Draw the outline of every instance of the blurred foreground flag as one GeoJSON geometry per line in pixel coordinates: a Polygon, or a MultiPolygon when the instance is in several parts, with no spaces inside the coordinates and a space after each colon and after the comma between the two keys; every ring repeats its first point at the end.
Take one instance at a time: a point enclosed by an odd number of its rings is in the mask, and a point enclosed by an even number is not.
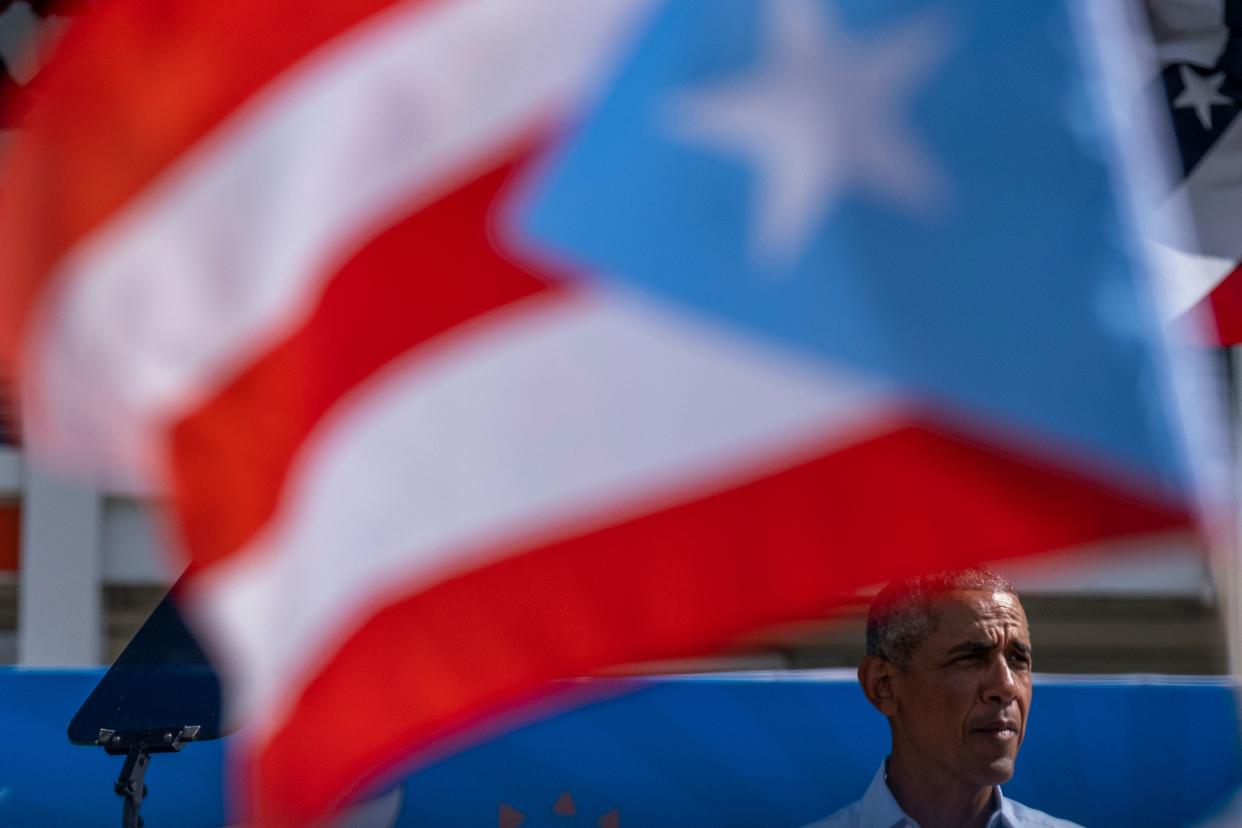
{"type": "Polygon", "coordinates": [[[1223,345],[1242,343],[1242,118],[1237,117],[1242,110],[1242,0],[1146,0],[1161,73],[1155,82],[1171,116],[1180,161],[1174,185],[1165,193],[1149,227],[1176,277],[1175,311],[1197,306],[1205,318],[1214,321],[1214,337],[1223,345]],[[1192,218],[1190,232],[1182,234],[1181,212],[1188,210],[1192,218]]]}
{"type": "Polygon", "coordinates": [[[145,478],[168,492],[190,568],[184,598],[226,668],[231,716],[249,723],[245,781],[258,824],[301,824],[444,735],[541,690],[549,680],[625,662],[702,652],[758,625],[821,614],[845,591],[903,573],[1190,526],[1192,496],[1184,436],[1128,210],[1092,42],[1074,3],[679,0],[673,3],[561,0],[263,3],[244,10],[212,0],[114,0],[76,26],[42,79],[26,136],[0,184],[6,196],[1,238],[7,354],[21,376],[27,438],[48,457],[145,478]]]}

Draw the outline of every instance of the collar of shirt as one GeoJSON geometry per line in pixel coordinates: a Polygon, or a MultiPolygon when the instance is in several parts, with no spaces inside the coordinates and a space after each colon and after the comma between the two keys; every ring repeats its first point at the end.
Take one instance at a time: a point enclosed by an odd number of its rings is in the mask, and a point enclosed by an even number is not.
{"type": "MultiPolygon", "coordinates": [[[[893,796],[887,784],[886,761],[881,765],[862,799],[859,814],[861,825],[882,828],[919,828],[918,823],[905,814],[893,796]]],[[[1011,803],[1006,800],[998,786],[993,788],[993,812],[987,824],[987,828],[1019,828],[1011,803]]]]}

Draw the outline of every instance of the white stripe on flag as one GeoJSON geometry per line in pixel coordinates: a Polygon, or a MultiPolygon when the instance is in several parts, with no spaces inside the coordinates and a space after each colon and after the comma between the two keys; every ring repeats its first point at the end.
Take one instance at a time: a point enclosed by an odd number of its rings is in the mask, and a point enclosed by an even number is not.
{"type": "Polygon", "coordinates": [[[188,599],[205,628],[220,632],[215,648],[233,659],[223,670],[230,680],[231,716],[268,728],[278,725],[283,700],[348,633],[383,605],[536,538],[546,541],[647,512],[778,469],[829,442],[847,443],[887,425],[895,403],[887,394],[838,373],[630,298],[601,295],[523,302],[452,341],[386,369],[353,395],[304,445],[277,515],[250,547],[199,576],[188,599]]]}
{"type": "Polygon", "coordinates": [[[254,99],[64,259],[51,283],[58,286],[40,315],[28,361],[31,439],[55,455],[130,470],[146,460],[145,436],[152,426],[208,396],[220,382],[299,323],[327,277],[368,236],[470,176],[586,92],[609,51],[647,0],[460,0],[436,4],[402,4],[313,54],[254,99]]]}
{"type": "Polygon", "coordinates": [[[1149,231],[1157,241],[1175,247],[1185,247],[1182,239],[1186,210],[1191,214],[1198,251],[1207,256],[1231,261],[1235,264],[1242,259],[1242,234],[1237,231],[1237,217],[1242,214],[1242,118],[1235,118],[1185,179],[1153,213],[1149,231]]]}
{"type": "Polygon", "coordinates": [[[1242,235],[1237,228],[1237,217],[1242,214],[1242,118],[1235,118],[1186,178],[1179,191],[1184,193],[1189,204],[1201,252],[1235,261],[1242,260],[1242,235]]]}
{"type": "Polygon", "coordinates": [[[1147,247],[1155,276],[1162,316],[1172,319],[1184,314],[1205,298],[1237,265],[1236,261],[1181,250],[1148,240],[1147,247]]]}

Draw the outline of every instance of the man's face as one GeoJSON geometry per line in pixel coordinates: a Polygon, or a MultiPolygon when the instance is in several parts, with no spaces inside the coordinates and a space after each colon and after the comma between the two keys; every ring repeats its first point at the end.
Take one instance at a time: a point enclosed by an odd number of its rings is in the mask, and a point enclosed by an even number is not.
{"type": "Polygon", "coordinates": [[[1031,694],[1031,648],[1026,616],[1016,596],[1002,592],[964,591],[945,593],[932,601],[938,621],[936,629],[914,653],[909,671],[895,670],[892,676],[894,748],[932,773],[937,771],[968,785],[989,786],[1009,780],[1024,735],[1031,694]]]}

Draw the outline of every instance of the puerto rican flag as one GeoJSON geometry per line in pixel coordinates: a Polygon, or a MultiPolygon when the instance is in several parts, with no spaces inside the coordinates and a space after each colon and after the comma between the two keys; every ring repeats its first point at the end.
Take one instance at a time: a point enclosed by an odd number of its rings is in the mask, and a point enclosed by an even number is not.
{"type": "Polygon", "coordinates": [[[50,461],[103,470],[167,493],[175,542],[189,566],[183,599],[225,672],[230,717],[246,725],[238,788],[255,825],[302,825],[469,724],[544,692],[549,681],[623,663],[704,652],[763,624],[821,615],[850,590],[904,573],[1188,527],[1193,487],[1170,352],[1160,340],[1089,33],[1075,3],[920,2],[878,5],[867,0],[457,0],[266,2],[241,8],[214,0],[113,0],[75,24],[37,85],[24,136],[0,183],[4,353],[20,381],[27,440],[50,461]]]}

